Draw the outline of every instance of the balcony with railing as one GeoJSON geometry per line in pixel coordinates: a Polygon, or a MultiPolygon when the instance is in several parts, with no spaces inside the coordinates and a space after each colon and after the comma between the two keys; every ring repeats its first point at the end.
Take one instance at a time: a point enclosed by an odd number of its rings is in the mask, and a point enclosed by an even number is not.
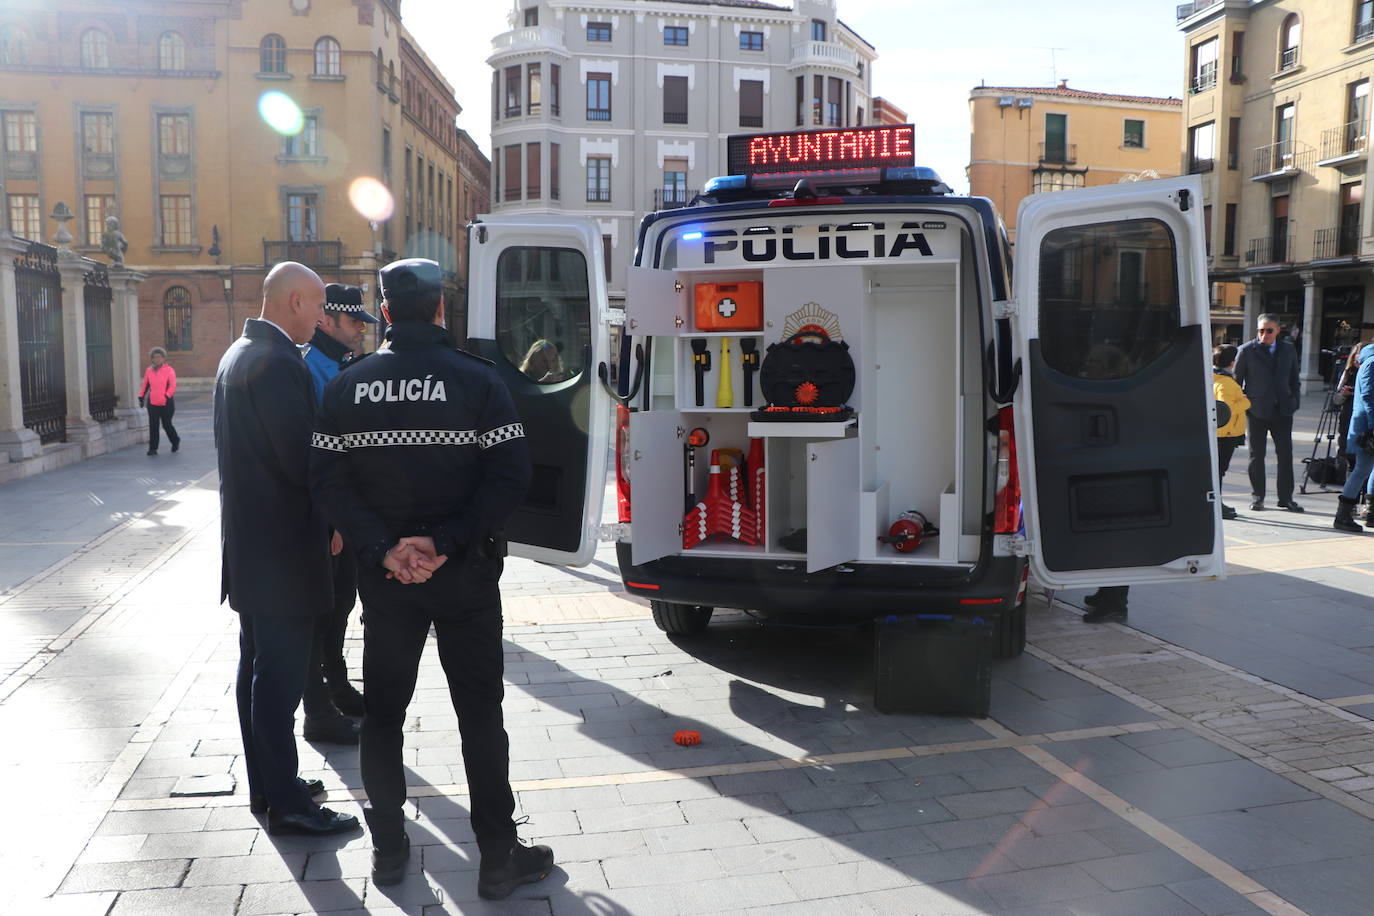
{"type": "Polygon", "coordinates": [[[1282,50],[1280,60],[1279,72],[1285,72],[1296,68],[1299,64],[1299,47],[1290,47],[1282,50]]]}
{"type": "Polygon", "coordinates": [[[1319,157],[1317,164],[1321,166],[1335,166],[1363,160],[1367,156],[1368,142],[1368,119],[1358,119],[1339,126],[1322,130],[1319,157]]]}
{"type": "Polygon", "coordinates": [[[790,69],[806,66],[825,66],[841,68],[857,74],[859,61],[857,52],[838,43],[819,41],[808,41],[793,47],[790,69]]]}
{"type": "Polygon", "coordinates": [[[1315,230],[1313,246],[1313,260],[1325,260],[1349,257],[1355,257],[1359,254],[1360,238],[1358,226],[1346,225],[1315,230]]]}
{"type": "Polygon", "coordinates": [[[343,244],[341,240],[327,241],[305,241],[263,240],[264,252],[264,266],[270,267],[283,261],[294,261],[310,267],[338,268],[343,264],[343,244]]]}
{"type": "Polygon", "coordinates": [[[1251,167],[1249,177],[1251,181],[1272,181],[1290,177],[1301,171],[1310,170],[1315,157],[1316,150],[1304,142],[1293,140],[1285,140],[1258,148],[1253,151],[1251,167]]]}
{"type": "Polygon", "coordinates": [[[654,190],[653,199],[653,207],[654,211],[679,208],[687,206],[696,196],[698,192],[694,189],[676,188],[659,188],[654,190]]]}
{"type": "Polygon", "coordinates": [[[1075,164],[1077,160],[1076,151],[1076,144],[1049,142],[1040,142],[1039,147],[1039,163],[1070,165],[1075,164]]]}
{"type": "Polygon", "coordinates": [[[1221,0],[1194,0],[1194,2],[1183,3],[1176,6],[1176,21],[1180,22],[1189,18],[1196,13],[1215,5],[1221,0]]]}
{"type": "Polygon", "coordinates": [[[550,27],[535,26],[519,28],[502,33],[494,37],[491,44],[493,57],[513,52],[521,52],[542,49],[557,50],[566,54],[565,38],[563,30],[550,27]]]}
{"type": "Polygon", "coordinates": [[[1292,247],[1292,236],[1279,235],[1254,239],[1249,240],[1245,258],[1247,264],[1255,266],[1274,264],[1288,263],[1291,259],[1292,247]]]}
{"type": "Polygon", "coordinates": [[[1356,23],[1354,31],[1353,42],[1357,44],[1374,38],[1374,20],[1364,20],[1356,23]]]}
{"type": "Polygon", "coordinates": [[[1211,89],[1216,86],[1218,70],[1216,61],[1212,61],[1200,68],[1193,78],[1190,85],[1190,93],[1197,94],[1211,89]]]}

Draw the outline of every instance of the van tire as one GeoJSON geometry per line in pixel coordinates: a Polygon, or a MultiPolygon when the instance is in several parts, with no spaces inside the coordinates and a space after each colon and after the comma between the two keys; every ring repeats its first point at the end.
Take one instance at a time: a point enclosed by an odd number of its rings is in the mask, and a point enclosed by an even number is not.
{"type": "Polygon", "coordinates": [[[995,635],[994,652],[997,658],[1014,658],[1023,654],[1026,641],[1026,604],[1024,601],[999,616],[996,622],[994,631],[995,635]]]}
{"type": "Polygon", "coordinates": [[[654,621],[660,630],[671,635],[679,635],[688,636],[700,634],[707,626],[715,609],[710,607],[655,601],[649,601],[654,621]]]}

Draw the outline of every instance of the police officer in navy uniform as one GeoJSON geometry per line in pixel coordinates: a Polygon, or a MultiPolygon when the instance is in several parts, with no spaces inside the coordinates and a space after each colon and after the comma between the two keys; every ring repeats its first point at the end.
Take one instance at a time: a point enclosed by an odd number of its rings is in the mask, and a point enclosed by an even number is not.
{"type": "Polygon", "coordinates": [[[365,812],[373,838],[373,881],[382,885],[401,881],[409,853],[403,810],[406,795],[402,731],[416,682],[418,663],[432,624],[457,715],[471,803],[471,822],[481,855],[477,891],[486,899],[502,899],[520,885],[545,878],[554,861],[548,846],[524,846],[517,840],[507,738],[502,718],[503,658],[499,579],[503,565],[502,523],[523,499],[532,474],[524,432],[509,393],[489,362],[459,350],[445,329],[441,270],[433,260],[406,258],[380,270],[386,343],[375,353],[352,363],[328,383],[312,444],[312,493],[358,556],[358,587],[363,606],[365,707],[360,754],[363,785],[370,804],[365,812]]]}
{"type": "MultiPolygon", "coordinates": [[[[349,681],[343,650],[349,616],[356,601],[356,564],[352,551],[335,533],[332,540],[333,612],[318,618],[312,646],[311,669],[304,696],[305,718],[302,732],[308,741],[356,745],[359,733],[358,724],[347,716],[363,716],[363,697],[349,681]]],[[[378,321],[365,307],[361,288],[331,282],[325,288],[324,314],[314,332],[305,359],[313,380],[317,403],[322,402],[326,383],[341,371],[341,364],[355,353],[361,353],[367,329],[378,321]]]]}

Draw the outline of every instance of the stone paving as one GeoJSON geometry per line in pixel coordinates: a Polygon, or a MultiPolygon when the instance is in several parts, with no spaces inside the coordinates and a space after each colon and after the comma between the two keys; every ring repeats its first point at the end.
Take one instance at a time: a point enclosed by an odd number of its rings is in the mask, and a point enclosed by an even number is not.
{"type": "MultiPolygon", "coordinates": [[[[233,614],[218,606],[218,535],[208,426],[192,404],[182,465],[145,457],[181,489],[146,478],[127,451],[49,477],[50,498],[98,494],[85,515],[71,503],[7,531],[1,555],[0,783],[11,828],[0,835],[0,912],[84,914],[470,913],[605,914],[705,913],[1126,914],[1359,914],[1374,900],[1374,727],[1373,538],[1335,537],[1329,526],[1333,495],[1311,493],[1306,516],[1248,513],[1227,528],[1232,579],[1133,591],[1130,625],[1084,626],[1077,618],[1079,594],[1033,594],[1027,654],[995,664],[991,717],[881,715],[872,708],[871,635],[762,628],[742,614],[721,613],[700,639],[672,641],[655,629],[642,603],[621,594],[610,556],[574,574],[512,559],[507,570],[507,720],[523,835],[552,844],[560,864],[550,878],[497,905],[479,902],[456,723],[433,650],[426,655],[406,732],[414,856],[407,880],[392,889],[371,886],[365,834],[318,840],[268,837],[247,807],[231,686],[237,650],[233,614]],[[684,726],[702,731],[701,746],[678,748],[670,737],[684,726]],[[220,781],[234,794],[179,797],[220,781]]],[[[356,749],[301,743],[304,774],[325,780],[331,806],[356,812],[360,797],[356,749]]],[[[41,500],[20,483],[0,490],[5,519],[41,500]]],[[[355,629],[347,647],[355,672],[362,648],[355,629]]]]}

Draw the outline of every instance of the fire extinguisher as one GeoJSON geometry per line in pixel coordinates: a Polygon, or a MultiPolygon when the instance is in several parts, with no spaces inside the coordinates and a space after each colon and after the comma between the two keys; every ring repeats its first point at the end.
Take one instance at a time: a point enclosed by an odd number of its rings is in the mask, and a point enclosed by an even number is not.
{"type": "Polygon", "coordinates": [[[908,553],[916,550],[925,538],[939,535],[939,530],[923,514],[915,510],[908,510],[899,514],[897,520],[893,522],[887,535],[879,537],[880,542],[890,544],[899,552],[908,553]]]}

